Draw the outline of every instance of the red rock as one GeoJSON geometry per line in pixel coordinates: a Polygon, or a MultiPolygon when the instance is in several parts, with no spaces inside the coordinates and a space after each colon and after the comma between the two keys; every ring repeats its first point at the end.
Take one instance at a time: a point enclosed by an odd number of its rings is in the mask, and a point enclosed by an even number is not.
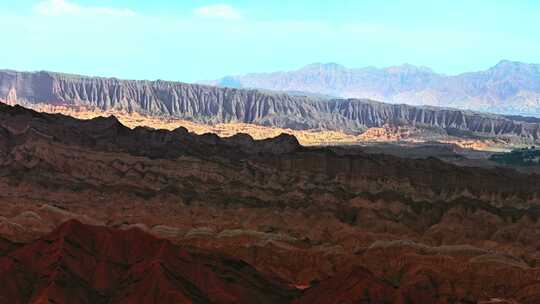
{"type": "Polygon", "coordinates": [[[362,303],[382,304],[385,303],[397,303],[401,301],[398,294],[398,290],[388,282],[378,279],[367,269],[356,267],[351,271],[340,274],[328,280],[322,282],[308,290],[304,296],[293,303],[298,304],[329,304],[362,303]]]}
{"type": "Polygon", "coordinates": [[[5,283],[0,285],[0,299],[5,299],[12,303],[205,303],[280,303],[287,302],[295,295],[295,291],[278,282],[265,279],[247,264],[221,256],[190,252],[165,240],[158,239],[137,229],[126,231],[102,227],[85,225],[74,220],[65,223],[52,233],[34,242],[17,249],[0,259],[0,278],[11,278],[5,283]]]}
{"type": "MultiPolygon", "coordinates": [[[[0,295],[22,303],[55,300],[61,303],[115,303],[159,301],[269,302],[290,299],[290,290],[271,277],[278,277],[292,286],[319,280],[322,286],[336,287],[319,292],[322,301],[361,299],[364,294],[341,288],[344,283],[367,288],[369,299],[387,301],[384,290],[396,290],[395,298],[416,303],[446,303],[498,299],[523,303],[540,303],[538,280],[540,276],[540,223],[539,219],[540,189],[538,177],[500,168],[490,169],[459,167],[434,159],[406,159],[390,156],[368,154],[352,149],[301,148],[291,137],[284,136],[269,141],[255,141],[243,136],[223,140],[214,135],[197,136],[182,129],[174,131],[125,128],[115,118],[101,118],[85,121],[0,105],[0,237],[27,244],[23,248],[0,242],[0,275],[14,279],[0,286],[0,295]],[[70,223],[47,235],[69,218],[85,223],[113,227],[138,227],[182,246],[178,247],[137,230],[122,231],[70,223]],[[223,256],[232,256],[253,265],[264,277],[246,264],[229,260],[223,256]],[[182,249],[189,246],[211,252],[212,256],[182,249]],[[359,265],[370,272],[359,271],[352,265],[359,265]]],[[[317,287],[312,287],[305,295],[317,294],[317,287]]]]}

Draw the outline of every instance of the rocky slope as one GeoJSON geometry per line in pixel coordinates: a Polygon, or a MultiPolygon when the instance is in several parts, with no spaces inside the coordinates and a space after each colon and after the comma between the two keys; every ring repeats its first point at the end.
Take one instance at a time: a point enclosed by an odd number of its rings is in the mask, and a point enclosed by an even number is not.
{"type": "Polygon", "coordinates": [[[504,60],[487,70],[451,76],[438,74],[427,68],[408,65],[379,69],[370,67],[357,69],[351,69],[335,64],[312,64],[295,71],[260,74],[250,74],[242,76],[229,76],[216,81],[206,82],[210,84],[240,88],[260,88],[281,91],[298,91],[350,98],[366,98],[395,103],[404,103],[418,105],[447,106],[498,113],[513,114],[540,115],[540,64],[528,64],[504,60]]]}
{"type": "MultiPolygon", "coordinates": [[[[123,229],[109,228],[84,224],[76,220],[67,220],[51,232],[30,243],[14,245],[0,254],[0,276],[10,279],[0,286],[0,299],[4,303],[171,303],[279,303],[287,304],[318,303],[322,304],[343,303],[420,303],[535,303],[538,298],[537,284],[520,289],[524,282],[532,280],[538,275],[521,268],[517,261],[504,261],[503,257],[483,256],[473,248],[441,248],[433,249],[409,243],[399,244],[376,244],[368,249],[371,263],[388,263],[384,269],[400,268],[400,273],[393,273],[391,279],[384,278],[361,266],[354,266],[324,281],[314,283],[311,288],[288,286],[278,279],[265,277],[244,262],[222,255],[179,246],[144,232],[138,227],[123,229]],[[520,290],[512,296],[520,300],[496,297],[478,301],[474,294],[468,291],[466,286],[475,286],[474,280],[493,279],[502,272],[506,275],[493,287],[520,290]],[[444,274],[453,272],[469,278],[456,281],[443,281],[444,274]],[[489,278],[482,276],[476,278],[467,274],[468,268],[483,269],[482,274],[491,273],[489,278]],[[516,264],[513,270],[494,263],[498,259],[500,263],[516,264]]],[[[486,294],[498,292],[483,290],[486,294]]]]}
{"type": "Polygon", "coordinates": [[[363,99],[334,99],[328,100],[303,96],[297,96],[253,90],[244,90],[158,81],[128,81],[115,79],[86,77],[45,72],[27,73],[8,71],[0,71],[0,99],[10,103],[30,104],[42,103],[58,105],[94,107],[101,110],[113,110],[185,119],[203,123],[220,123],[237,122],[292,129],[316,129],[335,130],[356,133],[362,132],[369,128],[390,125],[402,125],[422,128],[426,138],[438,138],[446,136],[500,138],[506,141],[522,143],[534,143],[540,139],[540,123],[521,121],[500,116],[449,109],[390,104],[381,103],[363,99]]]}
{"type": "MultiPolygon", "coordinates": [[[[20,165],[27,166],[25,172],[16,172],[23,176],[30,175],[35,170],[37,174],[32,177],[37,179],[44,168],[51,169],[58,165],[56,159],[44,160],[50,157],[60,158],[62,165],[71,168],[80,168],[93,160],[68,157],[69,151],[109,155],[114,159],[114,154],[141,157],[140,161],[144,163],[155,159],[174,162],[181,158],[193,158],[208,161],[198,164],[201,168],[217,162],[219,166],[226,164],[232,170],[240,168],[242,173],[264,179],[252,181],[254,186],[261,183],[259,187],[264,187],[265,182],[275,183],[272,187],[292,187],[273,177],[274,169],[282,170],[281,174],[292,174],[291,179],[300,179],[311,184],[318,180],[310,177],[325,176],[335,184],[344,184],[345,190],[357,192],[366,191],[374,192],[394,191],[417,200],[453,199],[462,195],[476,199],[485,200],[490,205],[535,206],[538,200],[536,194],[540,187],[530,176],[519,174],[511,170],[489,170],[477,168],[456,167],[435,159],[417,160],[406,160],[390,156],[365,154],[346,149],[339,155],[326,148],[308,148],[301,146],[293,136],[283,134],[275,138],[255,141],[248,135],[240,134],[227,138],[220,138],[214,134],[194,135],[182,127],[173,131],[159,130],[141,127],[130,129],[124,126],[114,117],[79,120],[62,115],[40,113],[17,106],[0,105],[0,152],[4,157],[1,162],[3,171],[7,173],[20,165]],[[50,155],[47,151],[57,151],[56,155],[50,155]],[[489,193],[489,200],[483,196],[489,193]]],[[[119,164],[111,168],[101,168],[99,176],[92,176],[93,172],[72,169],[69,173],[84,183],[87,176],[94,182],[107,184],[108,180],[120,172],[134,170],[126,161],[130,158],[122,159],[117,156],[119,164]]],[[[178,180],[185,176],[179,172],[161,171],[156,168],[151,179],[145,182],[144,188],[158,190],[165,186],[171,186],[172,178],[178,180]],[[163,179],[159,176],[173,174],[163,179]]],[[[133,171],[144,174],[148,173],[147,169],[133,171]]],[[[61,173],[64,169],[60,167],[54,170],[61,173]]],[[[332,185],[320,185],[332,190],[332,185]]],[[[240,180],[243,176],[239,176],[233,180],[240,180]]],[[[225,170],[218,175],[226,175],[225,170]]],[[[236,187],[223,187],[230,190],[236,187]]]]}
{"type": "MultiPolygon", "coordinates": [[[[391,156],[366,154],[360,149],[307,148],[299,145],[294,137],[288,135],[257,141],[244,134],[222,139],[212,134],[195,135],[182,128],[171,131],[144,128],[128,129],[113,117],[79,120],[61,115],[40,113],[17,106],[0,105],[0,254],[14,255],[23,242],[38,250],[22,250],[22,265],[7,257],[7,270],[44,279],[43,284],[59,281],[48,289],[35,285],[7,287],[10,295],[22,291],[23,300],[33,297],[29,290],[40,290],[54,298],[68,296],[61,292],[65,276],[101,286],[105,289],[84,288],[69,296],[116,297],[104,288],[116,282],[118,273],[100,273],[106,278],[94,279],[73,270],[89,269],[72,261],[86,261],[85,252],[71,242],[42,237],[72,218],[87,224],[126,229],[134,227],[177,244],[220,255],[232,256],[253,265],[265,278],[277,278],[300,290],[309,289],[293,301],[305,303],[317,298],[323,303],[333,303],[330,299],[397,301],[401,299],[419,303],[445,303],[487,301],[494,298],[533,304],[539,301],[540,267],[540,187],[538,175],[528,175],[505,169],[485,169],[453,166],[435,159],[403,159],[391,156]],[[36,252],[51,252],[51,258],[60,257],[59,264],[29,265],[36,252]],[[46,276],[47,265],[61,265],[53,278],[46,276]],[[352,289],[335,289],[333,295],[327,292],[336,285],[357,286],[352,289]],[[46,249],[55,244],[60,245],[60,253],[46,249]],[[393,293],[380,293],[391,288],[393,293]]],[[[100,233],[75,233],[76,238],[88,234],[99,240],[125,234],[99,228],[100,233]]],[[[105,247],[112,253],[131,249],[115,241],[105,247]]],[[[203,286],[195,285],[206,298],[212,293],[203,286]]],[[[25,284],[38,284],[35,280],[22,279],[25,284]]],[[[171,294],[182,294],[182,287],[171,294]]],[[[90,245],[97,242],[85,239],[90,245]]]]}
{"type": "Polygon", "coordinates": [[[13,250],[4,256],[0,256],[0,274],[4,282],[0,286],[0,302],[5,303],[95,303],[143,303],[147,304],[156,303],[287,303],[297,296],[298,292],[278,282],[265,279],[246,263],[221,256],[192,252],[174,245],[168,241],[158,239],[135,228],[126,231],[95,226],[84,225],[72,219],[64,223],[56,230],[31,243],[13,250]]]}

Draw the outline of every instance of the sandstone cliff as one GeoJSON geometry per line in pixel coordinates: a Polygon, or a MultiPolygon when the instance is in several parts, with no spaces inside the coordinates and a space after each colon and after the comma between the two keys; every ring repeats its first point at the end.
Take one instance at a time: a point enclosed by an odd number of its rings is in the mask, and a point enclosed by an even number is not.
{"type": "Polygon", "coordinates": [[[115,110],[167,117],[186,119],[204,123],[238,122],[294,129],[317,129],[340,130],[353,133],[362,132],[371,127],[381,127],[385,125],[404,125],[425,128],[426,134],[439,133],[463,137],[475,136],[490,137],[498,137],[513,141],[530,143],[538,141],[540,136],[540,124],[535,122],[527,122],[500,116],[451,109],[390,104],[358,99],[334,99],[330,100],[254,90],[247,90],[161,81],[136,81],[107,78],[88,77],[45,72],[29,73],[9,71],[0,71],[0,99],[11,102],[15,99],[20,104],[31,104],[40,103],[89,106],[104,110],[115,110]]]}

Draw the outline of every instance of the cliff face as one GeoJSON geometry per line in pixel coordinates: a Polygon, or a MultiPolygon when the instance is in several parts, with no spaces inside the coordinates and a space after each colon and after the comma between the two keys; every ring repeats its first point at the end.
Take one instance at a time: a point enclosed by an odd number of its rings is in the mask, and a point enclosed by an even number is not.
{"type": "Polygon", "coordinates": [[[341,130],[349,132],[361,132],[370,127],[380,127],[386,124],[415,126],[434,129],[446,134],[461,136],[473,136],[502,137],[518,141],[535,142],[540,136],[540,124],[532,122],[525,122],[494,115],[473,113],[461,110],[388,104],[368,100],[348,99],[325,100],[316,98],[252,90],[246,90],[160,81],[133,81],[104,78],[95,78],[44,72],[28,73],[1,71],[0,76],[0,100],[34,104],[38,103],[80,105],[99,108],[101,110],[114,110],[185,119],[203,123],[238,122],[293,129],[318,129],[341,130]]]}

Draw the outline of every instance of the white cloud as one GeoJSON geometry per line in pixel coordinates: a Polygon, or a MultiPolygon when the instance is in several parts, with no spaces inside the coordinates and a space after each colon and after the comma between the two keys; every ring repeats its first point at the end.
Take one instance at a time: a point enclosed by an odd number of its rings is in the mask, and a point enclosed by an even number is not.
{"type": "Polygon", "coordinates": [[[241,19],[242,17],[241,13],[238,10],[231,6],[226,4],[217,4],[201,7],[194,9],[194,14],[198,16],[204,17],[224,19],[230,20],[241,19]]]}
{"type": "Polygon", "coordinates": [[[49,16],[72,15],[104,15],[120,17],[131,16],[137,15],[136,13],[129,9],[124,9],[105,7],[92,7],[82,6],[70,1],[62,0],[45,0],[38,3],[34,6],[34,10],[39,14],[49,16]]]}

